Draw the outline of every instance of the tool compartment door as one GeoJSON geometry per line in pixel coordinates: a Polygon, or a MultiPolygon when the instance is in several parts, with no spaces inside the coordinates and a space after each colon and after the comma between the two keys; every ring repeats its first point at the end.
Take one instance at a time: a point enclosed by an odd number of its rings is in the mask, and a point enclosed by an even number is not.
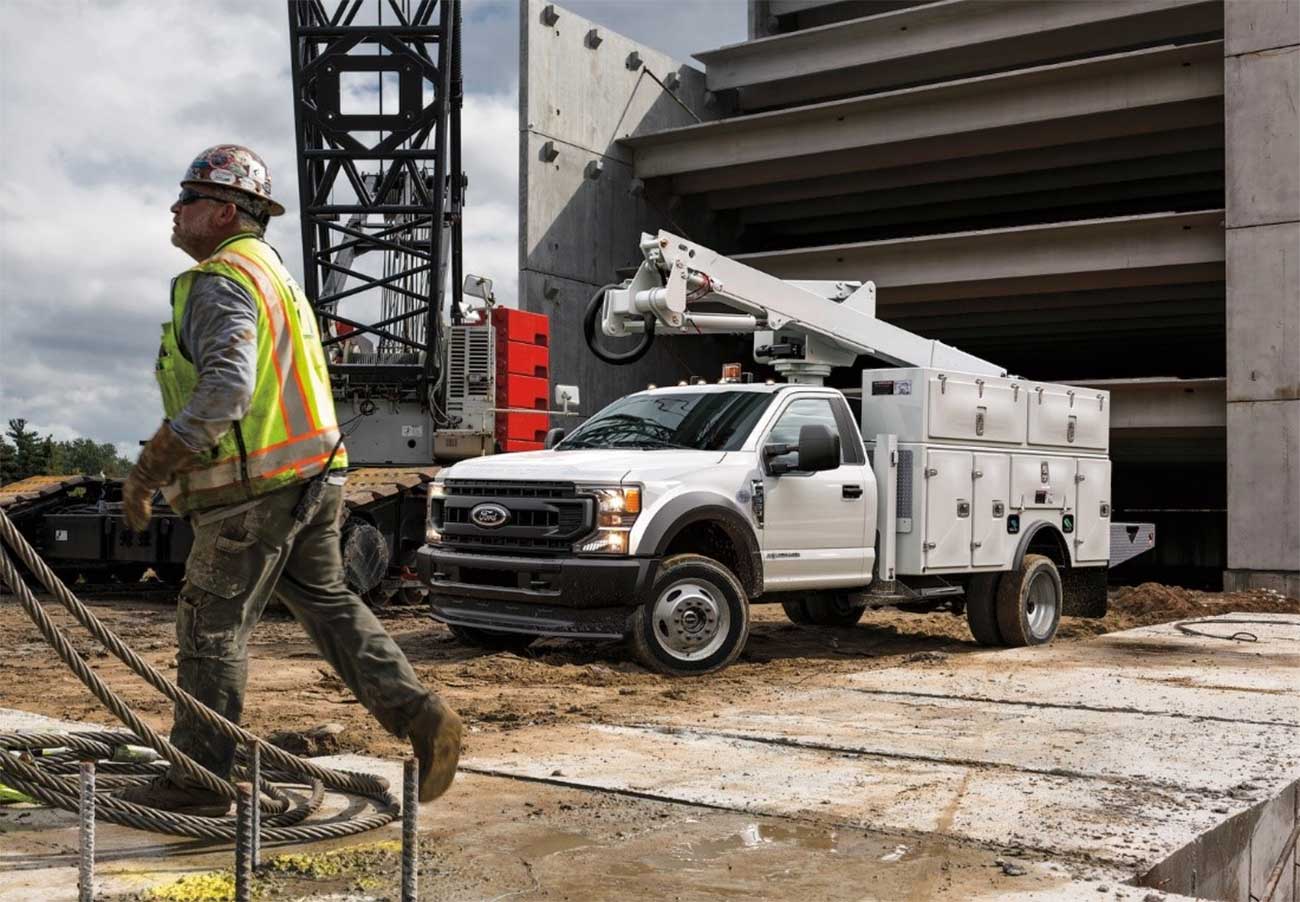
{"type": "Polygon", "coordinates": [[[1009,538],[1006,529],[1006,519],[1010,488],[1010,457],[1005,454],[976,453],[973,458],[972,541],[972,566],[1005,566],[1010,560],[1009,538]]]}
{"type": "Polygon", "coordinates": [[[939,439],[1019,444],[1024,442],[1026,434],[1025,393],[1021,385],[1002,379],[962,374],[935,374],[927,382],[929,437],[939,439]]]}
{"type": "Polygon", "coordinates": [[[1012,456],[1010,503],[1014,509],[1037,509],[1064,510],[1075,504],[1075,478],[1077,459],[1044,455],[1016,454],[1012,456]]]}
{"type": "Polygon", "coordinates": [[[939,450],[926,450],[925,477],[925,513],[926,517],[923,562],[926,569],[969,567],[971,559],[971,488],[972,454],[968,452],[939,450]]]}
{"type": "Polygon", "coordinates": [[[1103,450],[1108,446],[1109,424],[1109,409],[1107,394],[1058,386],[1039,385],[1034,387],[1028,399],[1028,439],[1030,444],[1103,450]]]}
{"type": "Polygon", "coordinates": [[[1078,463],[1076,517],[1075,559],[1080,562],[1104,562],[1109,558],[1111,464],[1109,460],[1086,458],[1079,458],[1078,463]]]}

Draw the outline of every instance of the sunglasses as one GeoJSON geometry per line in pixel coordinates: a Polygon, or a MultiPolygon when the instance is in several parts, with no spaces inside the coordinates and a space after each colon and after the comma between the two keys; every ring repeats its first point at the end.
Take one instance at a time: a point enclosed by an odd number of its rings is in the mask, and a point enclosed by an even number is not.
{"type": "Polygon", "coordinates": [[[207,200],[221,204],[233,204],[238,209],[260,221],[261,216],[248,207],[233,201],[201,193],[189,187],[183,187],[178,196],[176,203],[181,206],[186,206],[201,200],[207,200]]]}

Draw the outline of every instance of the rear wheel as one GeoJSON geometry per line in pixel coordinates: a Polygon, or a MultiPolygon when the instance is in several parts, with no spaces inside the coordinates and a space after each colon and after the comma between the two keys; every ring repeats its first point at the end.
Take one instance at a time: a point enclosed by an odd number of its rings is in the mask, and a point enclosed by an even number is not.
{"type": "Polygon", "coordinates": [[[1063,594],[1060,576],[1054,563],[1047,557],[1035,554],[1026,554],[1020,567],[1003,575],[999,583],[996,596],[997,621],[1004,644],[1015,647],[1047,644],[1053,638],[1058,627],[1062,609],[1063,594]]]}
{"type": "Polygon", "coordinates": [[[681,554],[666,559],[660,569],[647,601],[634,612],[630,641],[635,655],[646,667],[671,675],[698,675],[721,669],[736,659],[747,641],[749,630],[749,609],[747,596],[736,577],[724,566],[710,558],[692,554],[681,554]]]}
{"type": "Polygon", "coordinates": [[[453,636],[464,644],[491,651],[521,653],[537,641],[537,636],[527,634],[497,631],[449,624],[449,628],[453,636]]]}
{"type": "Polygon", "coordinates": [[[967,583],[966,590],[965,612],[970,630],[977,643],[984,646],[1004,646],[998,623],[996,604],[996,593],[1002,573],[982,573],[973,575],[967,583]]]}
{"type": "Polygon", "coordinates": [[[840,627],[851,627],[857,624],[864,614],[865,607],[850,604],[847,594],[839,592],[812,593],[795,601],[782,602],[783,609],[792,622],[802,625],[840,627]]]}
{"type": "Polygon", "coordinates": [[[811,626],[815,624],[803,598],[781,602],[782,608],[790,621],[800,626],[811,626]]]}

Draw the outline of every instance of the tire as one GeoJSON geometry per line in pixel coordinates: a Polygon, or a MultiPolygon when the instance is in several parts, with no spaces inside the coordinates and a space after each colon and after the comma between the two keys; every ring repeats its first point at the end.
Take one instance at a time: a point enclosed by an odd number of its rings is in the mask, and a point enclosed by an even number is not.
{"type": "Polygon", "coordinates": [[[458,641],[470,646],[490,651],[520,653],[524,651],[537,640],[537,636],[520,633],[503,632],[479,628],[447,624],[451,632],[458,641]]]}
{"type": "Polygon", "coordinates": [[[1048,557],[1035,554],[1026,554],[1019,569],[1005,573],[999,583],[996,595],[996,605],[998,625],[1004,644],[1011,647],[1042,645],[1051,641],[1059,625],[1063,603],[1062,581],[1055,565],[1048,557]]]}
{"type": "Polygon", "coordinates": [[[661,567],[646,601],[633,612],[630,642],[633,653],[642,664],[661,673],[678,676],[699,675],[722,669],[736,659],[747,642],[750,622],[748,599],[738,579],[725,567],[712,559],[692,553],[668,557],[661,567]]]}
{"type": "Polygon", "coordinates": [[[804,599],[800,599],[781,602],[782,608],[790,621],[800,626],[814,626],[815,623],[804,599]]]}
{"type": "Polygon", "coordinates": [[[847,628],[856,625],[861,619],[865,611],[865,607],[849,605],[846,594],[835,592],[810,593],[807,597],[782,602],[783,609],[790,620],[798,625],[847,628]]]}
{"type": "Polygon", "coordinates": [[[1004,646],[997,618],[996,596],[999,583],[1004,574],[1000,573],[974,574],[968,582],[966,589],[965,613],[972,636],[979,645],[990,647],[1004,646]]]}

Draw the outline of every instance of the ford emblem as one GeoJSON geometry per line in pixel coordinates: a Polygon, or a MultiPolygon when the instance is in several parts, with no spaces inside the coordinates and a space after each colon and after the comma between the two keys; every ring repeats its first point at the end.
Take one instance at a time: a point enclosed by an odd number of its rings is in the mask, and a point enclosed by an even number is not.
{"type": "Polygon", "coordinates": [[[469,517],[474,524],[484,529],[494,529],[505,525],[510,519],[510,511],[501,505],[493,503],[484,503],[476,506],[470,510],[469,517]]]}

